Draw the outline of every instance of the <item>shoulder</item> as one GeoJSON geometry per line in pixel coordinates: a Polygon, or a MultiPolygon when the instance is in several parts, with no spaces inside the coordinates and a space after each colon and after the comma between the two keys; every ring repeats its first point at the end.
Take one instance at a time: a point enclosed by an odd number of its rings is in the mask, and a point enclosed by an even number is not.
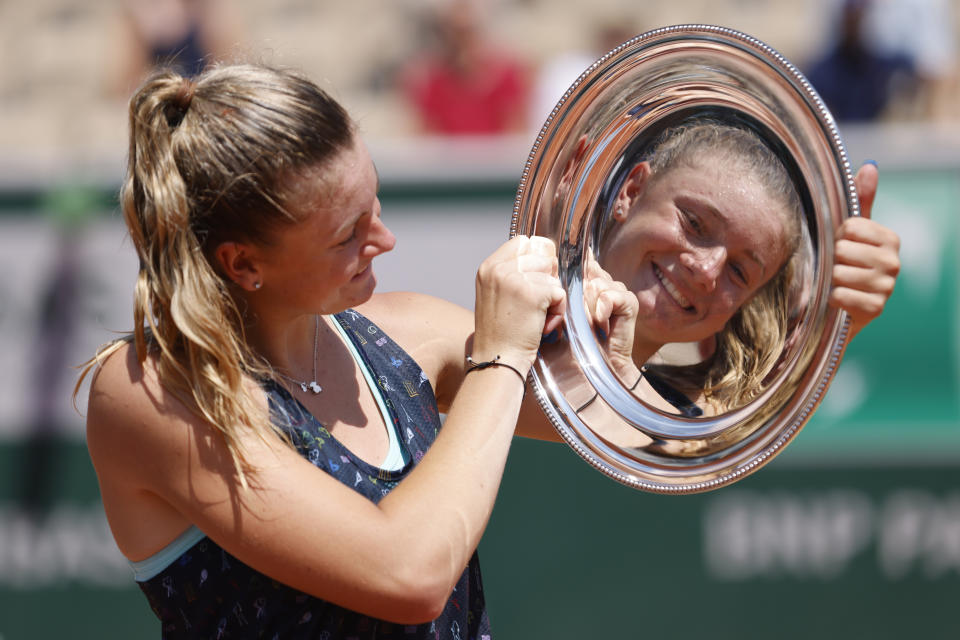
{"type": "Polygon", "coordinates": [[[387,333],[406,350],[413,351],[427,344],[433,344],[437,341],[451,339],[462,343],[473,331],[473,313],[455,304],[439,298],[423,294],[408,292],[391,292],[374,296],[367,302],[355,309],[367,317],[387,333]]]}
{"type": "Polygon", "coordinates": [[[146,420],[151,414],[159,413],[157,403],[162,401],[163,391],[154,375],[146,375],[151,366],[139,362],[134,345],[128,341],[113,346],[99,360],[92,377],[89,396],[87,420],[87,443],[93,448],[102,441],[110,442],[116,435],[110,433],[119,423],[146,420]]]}
{"type": "Polygon", "coordinates": [[[451,302],[431,296],[412,292],[393,292],[377,295],[355,309],[376,324],[385,332],[418,363],[431,382],[442,409],[458,388],[464,372],[464,358],[474,331],[474,316],[473,312],[451,302]]]}
{"type": "Polygon", "coordinates": [[[152,356],[141,363],[132,344],[120,343],[109,350],[93,371],[86,417],[86,445],[100,484],[102,502],[115,539],[122,552],[132,560],[147,557],[182,532],[190,521],[168,501],[172,488],[189,475],[190,458],[200,442],[207,442],[208,459],[218,459],[222,469],[228,469],[229,461],[219,450],[213,431],[160,383],[152,356]]]}
{"type": "Polygon", "coordinates": [[[160,425],[171,420],[188,418],[189,411],[166,390],[160,382],[152,356],[142,363],[138,360],[135,347],[130,343],[124,343],[111,350],[100,362],[93,374],[89,396],[86,424],[88,448],[98,473],[119,471],[125,466],[124,461],[134,461],[141,446],[140,439],[160,431],[160,425]],[[117,455],[125,450],[127,454],[117,455]]]}
{"type": "Polygon", "coordinates": [[[157,375],[153,356],[148,356],[144,362],[139,362],[134,345],[128,341],[116,345],[108,350],[106,355],[99,360],[91,382],[89,405],[88,427],[97,427],[115,412],[130,416],[157,413],[168,400],[157,375]]]}
{"type": "MultiPolygon", "coordinates": [[[[128,483],[127,490],[157,490],[177,470],[176,465],[186,459],[186,453],[199,442],[206,442],[209,453],[220,448],[212,444],[218,441],[213,428],[181,399],[162,384],[154,357],[150,354],[143,362],[139,362],[134,345],[128,343],[120,345],[105,357],[94,373],[90,390],[86,423],[87,447],[101,482],[128,483]]],[[[232,462],[220,452],[214,465],[230,470],[232,462]]]]}

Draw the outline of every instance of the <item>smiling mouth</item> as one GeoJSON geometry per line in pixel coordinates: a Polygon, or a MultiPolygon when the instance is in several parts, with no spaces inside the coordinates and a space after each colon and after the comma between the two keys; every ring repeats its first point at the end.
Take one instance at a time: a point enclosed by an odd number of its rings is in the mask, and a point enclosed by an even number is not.
{"type": "Polygon", "coordinates": [[[661,270],[655,265],[653,265],[653,269],[656,276],[665,289],[676,303],[682,308],[687,311],[692,311],[693,307],[688,299],[686,299],[675,286],[675,285],[666,278],[661,270]]]}

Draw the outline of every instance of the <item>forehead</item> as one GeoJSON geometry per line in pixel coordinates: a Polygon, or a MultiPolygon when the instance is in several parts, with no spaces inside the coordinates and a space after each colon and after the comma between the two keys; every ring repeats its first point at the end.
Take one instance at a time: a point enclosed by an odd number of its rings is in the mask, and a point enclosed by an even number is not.
{"type": "Polygon", "coordinates": [[[782,196],[774,191],[756,169],[752,169],[746,162],[737,159],[736,154],[718,153],[708,153],[686,161],[651,177],[651,188],[659,191],[661,196],[677,198],[695,196],[706,198],[717,212],[735,222],[735,218],[742,217],[753,219],[775,218],[782,221],[788,214],[788,208],[782,196]]]}
{"type": "Polygon", "coordinates": [[[378,176],[365,144],[355,135],[352,145],[341,150],[330,158],[319,164],[300,171],[292,177],[288,184],[287,194],[288,200],[295,209],[306,209],[310,210],[345,207],[354,199],[367,197],[372,189],[375,193],[378,183],[378,176]]]}
{"type": "Polygon", "coordinates": [[[781,197],[772,193],[757,173],[734,159],[735,154],[709,153],[679,164],[655,177],[650,187],[656,196],[666,199],[681,209],[688,209],[715,220],[715,232],[728,248],[754,252],[765,263],[780,263],[791,243],[787,236],[794,225],[787,222],[786,217],[794,215],[781,197]]]}

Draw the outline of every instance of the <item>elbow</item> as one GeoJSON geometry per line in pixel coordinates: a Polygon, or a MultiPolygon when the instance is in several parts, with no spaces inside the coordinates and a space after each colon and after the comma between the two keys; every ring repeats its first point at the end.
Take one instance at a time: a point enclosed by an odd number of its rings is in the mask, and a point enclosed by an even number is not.
{"type": "Polygon", "coordinates": [[[460,574],[453,577],[447,576],[445,571],[433,571],[412,563],[407,565],[395,574],[392,583],[394,611],[388,618],[399,624],[420,624],[432,621],[441,615],[449,600],[460,574]]]}
{"type": "Polygon", "coordinates": [[[444,598],[439,600],[428,600],[425,598],[417,602],[411,603],[409,607],[400,617],[397,621],[397,623],[408,625],[416,625],[430,622],[440,617],[443,612],[447,602],[448,598],[444,598]]]}
{"type": "MultiPolygon", "coordinates": [[[[475,542],[463,532],[439,535],[437,528],[424,536],[421,532],[418,536],[400,535],[393,539],[393,544],[380,550],[382,585],[390,595],[392,613],[391,620],[403,624],[420,624],[434,620],[442,614],[448,603],[455,588],[466,570],[475,547],[475,542]]],[[[409,532],[412,528],[402,526],[401,531],[409,532]]]]}
{"type": "Polygon", "coordinates": [[[417,616],[421,622],[426,622],[434,620],[441,616],[451,596],[455,583],[441,583],[435,580],[433,584],[424,585],[422,593],[422,597],[418,598],[417,607],[417,616]]]}

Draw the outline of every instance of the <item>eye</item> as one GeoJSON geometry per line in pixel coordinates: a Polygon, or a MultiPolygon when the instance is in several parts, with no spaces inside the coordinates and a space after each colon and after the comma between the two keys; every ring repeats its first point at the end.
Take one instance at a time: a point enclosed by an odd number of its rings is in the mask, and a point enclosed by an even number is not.
{"type": "Polygon", "coordinates": [[[685,209],[680,209],[680,212],[683,222],[696,234],[701,236],[704,230],[703,223],[697,215],[685,209]]]}
{"type": "Polygon", "coordinates": [[[355,239],[357,235],[357,228],[358,227],[354,226],[349,237],[343,241],[335,245],[339,247],[344,247],[351,243],[355,239]]]}
{"type": "Polygon", "coordinates": [[[746,272],[741,266],[736,263],[730,263],[731,270],[734,272],[735,279],[739,281],[742,286],[748,286],[748,280],[746,272]]]}

